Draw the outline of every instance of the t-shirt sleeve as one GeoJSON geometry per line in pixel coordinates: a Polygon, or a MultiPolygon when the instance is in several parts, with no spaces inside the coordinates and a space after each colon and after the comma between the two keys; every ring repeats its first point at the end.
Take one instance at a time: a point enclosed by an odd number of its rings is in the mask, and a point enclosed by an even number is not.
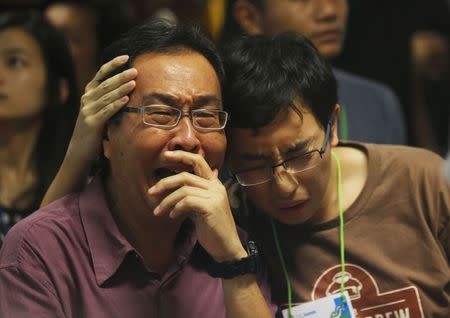
{"type": "Polygon", "coordinates": [[[424,186],[422,190],[425,212],[428,216],[432,232],[441,248],[449,264],[450,264],[450,185],[447,181],[444,174],[444,169],[445,161],[439,155],[429,152],[423,152],[422,155],[418,155],[416,160],[420,160],[423,173],[424,186]]]}
{"type": "Polygon", "coordinates": [[[35,269],[25,270],[16,266],[7,266],[0,269],[0,317],[7,318],[12,317],[16,318],[27,317],[65,317],[65,316],[57,300],[57,298],[49,282],[35,269]]]}
{"type": "Polygon", "coordinates": [[[430,151],[409,148],[413,151],[406,152],[409,166],[408,175],[413,177],[408,181],[414,189],[411,199],[420,203],[419,209],[424,215],[435,241],[439,246],[441,251],[450,265],[450,185],[447,181],[444,174],[444,166],[445,162],[442,157],[430,151]]]}
{"type": "Polygon", "coordinates": [[[444,250],[446,254],[447,259],[450,265],[450,186],[448,182],[442,176],[438,182],[439,195],[438,199],[440,212],[439,214],[438,229],[438,239],[444,250]]]}

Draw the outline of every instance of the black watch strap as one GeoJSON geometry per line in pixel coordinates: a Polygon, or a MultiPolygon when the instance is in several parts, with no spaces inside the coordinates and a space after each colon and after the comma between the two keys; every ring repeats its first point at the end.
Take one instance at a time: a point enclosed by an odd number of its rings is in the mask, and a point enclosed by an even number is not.
{"type": "Polygon", "coordinates": [[[249,255],[239,260],[219,262],[215,262],[211,257],[209,264],[207,264],[207,268],[208,272],[212,277],[230,279],[234,277],[251,273],[256,274],[259,268],[259,259],[258,250],[256,244],[252,241],[247,242],[247,251],[249,255]]]}

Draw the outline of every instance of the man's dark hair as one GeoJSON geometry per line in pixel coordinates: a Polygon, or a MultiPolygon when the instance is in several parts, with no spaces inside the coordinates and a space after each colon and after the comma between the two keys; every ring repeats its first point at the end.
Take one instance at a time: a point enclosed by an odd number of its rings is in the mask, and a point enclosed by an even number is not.
{"type": "Polygon", "coordinates": [[[151,20],[130,30],[119,39],[106,48],[102,56],[102,65],[117,56],[126,54],[130,56],[128,64],[114,71],[110,76],[117,74],[132,66],[134,59],[139,56],[146,53],[164,53],[171,54],[186,51],[191,51],[196,52],[202,55],[207,59],[214,69],[222,86],[225,76],[222,61],[214,44],[198,27],[191,25],[173,24],[164,20],[151,20]]]}
{"type": "Polygon", "coordinates": [[[329,118],[337,102],[337,84],[330,66],[309,40],[302,36],[294,33],[288,32],[269,37],[261,35],[243,37],[231,43],[224,52],[224,61],[227,78],[223,95],[225,108],[231,115],[230,126],[233,127],[258,129],[272,122],[278,113],[291,107],[298,112],[302,110],[295,108],[294,101],[300,102],[302,106],[310,110],[323,127],[326,127],[329,118]]]}

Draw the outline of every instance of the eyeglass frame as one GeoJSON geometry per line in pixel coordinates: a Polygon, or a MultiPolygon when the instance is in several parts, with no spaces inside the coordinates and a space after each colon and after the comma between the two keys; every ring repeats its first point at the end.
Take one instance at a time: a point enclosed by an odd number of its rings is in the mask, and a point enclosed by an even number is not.
{"type": "Polygon", "coordinates": [[[149,126],[164,129],[171,129],[177,126],[181,120],[182,117],[187,116],[189,117],[192,124],[197,130],[206,131],[219,131],[225,129],[226,125],[229,121],[230,117],[229,113],[221,109],[205,109],[203,108],[190,110],[188,111],[183,111],[177,108],[168,105],[160,104],[148,104],[150,105],[134,106],[126,106],[122,108],[119,112],[137,113],[141,114],[143,123],[149,126]],[[179,113],[178,117],[176,121],[173,125],[166,125],[150,124],[145,122],[144,118],[145,112],[144,114],[144,109],[153,106],[162,106],[170,108],[175,110],[179,113]],[[215,111],[220,112],[225,114],[225,118],[224,123],[221,127],[217,128],[210,128],[197,126],[193,120],[192,115],[194,113],[202,112],[203,111],[215,111]]]}
{"type": "Polygon", "coordinates": [[[289,172],[288,168],[286,164],[288,162],[299,158],[314,152],[318,152],[322,160],[324,154],[327,150],[329,145],[329,141],[331,133],[331,128],[334,121],[330,118],[327,123],[327,127],[322,146],[320,149],[314,149],[297,156],[287,159],[278,164],[270,166],[266,166],[262,168],[252,168],[241,171],[240,172],[232,173],[233,178],[238,182],[240,186],[244,187],[248,187],[260,185],[271,181],[274,177],[274,170],[276,167],[283,166],[286,171],[290,173],[298,173],[312,169],[318,166],[317,165],[301,170],[293,172],[289,172]],[[239,180],[238,175],[239,174],[250,171],[260,169],[267,169],[269,168],[272,172],[271,177],[264,181],[258,183],[246,185],[242,184],[239,180]]]}

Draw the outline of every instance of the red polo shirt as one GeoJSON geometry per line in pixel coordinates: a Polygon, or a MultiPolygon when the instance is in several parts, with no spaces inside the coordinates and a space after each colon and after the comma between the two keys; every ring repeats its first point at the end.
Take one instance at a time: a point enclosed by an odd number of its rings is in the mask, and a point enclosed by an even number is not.
{"type": "MultiPolygon", "coordinates": [[[[120,232],[107,205],[101,180],[97,177],[82,193],[69,195],[34,213],[14,226],[8,234],[0,253],[0,317],[147,317],[226,317],[223,299],[222,281],[211,277],[204,271],[195,267],[190,256],[196,242],[195,235],[189,235],[176,251],[176,260],[162,277],[145,266],[140,255],[120,232]]],[[[268,288],[264,283],[261,288],[266,299],[270,299],[268,288]]]]}

